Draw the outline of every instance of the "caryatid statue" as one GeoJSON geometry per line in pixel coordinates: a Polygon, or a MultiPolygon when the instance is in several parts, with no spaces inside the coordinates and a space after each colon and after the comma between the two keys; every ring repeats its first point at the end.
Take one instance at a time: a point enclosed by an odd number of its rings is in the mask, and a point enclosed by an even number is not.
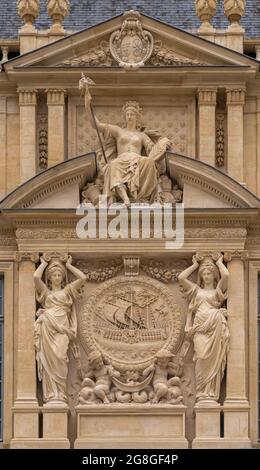
{"type": "Polygon", "coordinates": [[[205,401],[208,402],[218,402],[220,393],[220,388],[225,369],[230,336],[226,318],[227,310],[222,306],[227,298],[228,271],[223,262],[223,258],[221,255],[215,263],[211,257],[206,257],[199,263],[196,256],[194,256],[192,265],[183,271],[178,277],[179,282],[185,291],[185,295],[189,303],[189,308],[186,323],[185,331],[188,337],[193,339],[194,347],[194,351],[196,390],[196,399],[197,403],[205,401]],[[195,271],[198,271],[198,278],[196,283],[188,279],[195,271]]]}
{"type": "Polygon", "coordinates": [[[42,381],[43,393],[43,398],[44,402],[67,402],[66,384],[68,373],[68,350],[70,345],[76,359],[78,345],[76,341],[77,333],[77,322],[75,304],[75,300],[80,297],[80,291],[86,280],[86,276],[81,271],[71,264],[72,260],[71,256],[69,256],[65,266],[59,259],[52,259],[49,264],[42,256],[40,266],[35,270],[34,277],[36,292],[36,298],[42,307],[36,313],[37,318],[34,329],[34,336],[39,380],[42,381]],[[71,272],[77,279],[69,283],[67,281],[67,270],[71,272]],[[46,272],[46,283],[43,282],[42,277],[45,270],[46,272]]]}

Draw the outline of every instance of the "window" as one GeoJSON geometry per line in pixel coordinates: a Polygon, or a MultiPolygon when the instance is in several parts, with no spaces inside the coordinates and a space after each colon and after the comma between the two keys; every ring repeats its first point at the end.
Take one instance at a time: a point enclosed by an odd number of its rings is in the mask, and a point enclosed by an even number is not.
{"type": "Polygon", "coordinates": [[[260,273],[258,276],[258,439],[260,442],[260,273]]]}
{"type": "Polygon", "coordinates": [[[4,277],[0,276],[0,441],[4,440],[3,439],[3,343],[4,325],[4,321],[3,300],[3,278],[4,277]]]}

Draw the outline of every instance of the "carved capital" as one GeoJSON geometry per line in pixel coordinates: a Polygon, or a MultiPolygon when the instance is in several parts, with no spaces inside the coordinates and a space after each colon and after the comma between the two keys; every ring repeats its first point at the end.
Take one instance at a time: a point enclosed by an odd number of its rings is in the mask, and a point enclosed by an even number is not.
{"type": "Polygon", "coordinates": [[[59,31],[63,29],[62,26],[62,22],[64,21],[65,17],[69,15],[70,9],[70,1],[68,0],[47,0],[47,4],[48,14],[51,18],[53,23],[51,30],[55,30],[59,31]]]}
{"type": "Polygon", "coordinates": [[[15,257],[15,261],[19,263],[23,261],[30,261],[34,263],[37,263],[39,260],[39,254],[35,252],[16,252],[15,257]]]}
{"type": "Polygon", "coordinates": [[[65,103],[66,90],[64,89],[48,89],[46,90],[47,94],[47,102],[48,106],[53,105],[64,105],[65,103]]]}
{"type": "Polygon", "coordinates": [[[202,105],[210,105],[215,106],[216,104],[217,88],[214,88],[208,87],[206,88],[199,88],[198,90],[198,94],[199,104],[202,105]]]}
{"type": "Polygon", "coordinates": [[[235,88],[231,87],[227,87],[226,89],[227,101],[227,105],[244,105],[245,103],[245,98],[246,88],[244,87],[237,87],[235,88]]]}
{"type": "Polygon", "coordinates": [[[198,16],[202,23],[202,27],[205,28],[205,26],[208,30],[208,28],[212,29],[210,22],[215,14],[216,12],[217,1],[215,0],[195,0],[195,8],[197,16],[198,16]]]}
{"type": "Polygon", "coordinates": [[[50,262],[53,259],[58,259],[62,262],[67,262],[68,258],[68,253],[54,252],[45,252],[43,255],[43,257],[46,262],[50,262]]]}
{"type": "Polygon", "coordinates": [[[224,253],[224,259],[227,263],[228,262],[232,261],[232,259],[240,259],[243,261],[244,261],[248,260],[249,256],[248,252],[244,250],[243,251],[235,250],[233,251],[229,251],[224,253]]]}
{"type": "Polygon", "coordinates": [[[212,258],[213,261],[217,261],[222,255],[223,254],[219,251],[201,251],[197,252],[195,256],[196,256],[197,261],[199,262],[203,261],[204,258],[212,258]]]}
{"type": "Polygon", "coordinates": [[[37,90],[35,89],[20,88],[18,89],[19,95],[19,105],[22,106],[32,106],[32,105],[36,106],[37,104],[37,90]]]}
{"type": "Polygon", "coordinates": [[[137,276],[139,275],[139,271],[140,259],[139,257],[124,257],[124,263],[125,275],[128,276],[137,276]]]}
{"type": "Polygon", "coordinates": [[[228,19],[231,24],[238,23],[243,15],[244,15],[246,2],[245,0],[224,0],[224,12],[228,19]]]}
{"type": "Polygon", "coordinates": [[[23,21],[24,21],[26,26],[32,27],[35,21],[39,14],[40,10],[40,1],[38,0],[18,0],[17,3],[17,10],[18,14],[23,21]]]}

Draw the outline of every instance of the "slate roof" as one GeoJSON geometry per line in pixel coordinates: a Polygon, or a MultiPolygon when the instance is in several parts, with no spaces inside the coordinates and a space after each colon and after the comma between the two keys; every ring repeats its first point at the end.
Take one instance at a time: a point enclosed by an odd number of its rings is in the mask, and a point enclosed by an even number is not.
{"type": "MultiPolygon", "coordinates": [[[[199,27],[199,20],[195,13],[194,0],[91,0],[71,0],[71,12],[69,17],[65,20],[64,25],[67,30],[78,31],[110,19],[122,13],[127,10],[134,9],[154,18],[169,24],[185,30],[193,30],[199,27]]],[[[0,39],[14,39],[18,37],[18,30],[22,23],[17,14],[16,5],[16,0],[0,0],[0,39]]],[[[246,13],[241,23],[246,30],[246,37],[251,38],[260,38],[260,0],[247,0],[246,5],[246,13]]],[[[37,28],[41,29],[45,29],[49,27],[51,22],[47,15],[46,0],[40,0],[41,8],[41,12],[36,23],[37,28]]],[[[229,24],[223,12],[223,0],[219,0],[217,13],[212,24],[217,28],[224,28],[229,24]]]]}

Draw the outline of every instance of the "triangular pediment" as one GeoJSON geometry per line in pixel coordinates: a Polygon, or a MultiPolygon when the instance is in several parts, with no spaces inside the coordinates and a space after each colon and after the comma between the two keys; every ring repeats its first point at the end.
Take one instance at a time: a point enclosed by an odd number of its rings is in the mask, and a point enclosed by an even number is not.
{"type": "MultiPolygon", "coordinates": [[[[125,19],[123,14],[106,22],[73,34],[14,59],[5,64],[6,71],[16,68],[30,68],[41,67],[50,69],[65,68],[104,67],[120,67],[120,56],[118,60],[117,39],[111,42],[111,37],[120,36],[125,19]]],[[[150,54],[148,50],[144,52],[144,67],[212,67],[234,66],[259,68],[259,63],[253,59],[194,35],[146,16],[138,14],[142,29],[147,35],[147,50],[151,46],[150,54]]],[[[121,47],[128,48],[127,42],[121,47]]],[[[131,52],[136,53],[139,46],[131,52]]]]}

